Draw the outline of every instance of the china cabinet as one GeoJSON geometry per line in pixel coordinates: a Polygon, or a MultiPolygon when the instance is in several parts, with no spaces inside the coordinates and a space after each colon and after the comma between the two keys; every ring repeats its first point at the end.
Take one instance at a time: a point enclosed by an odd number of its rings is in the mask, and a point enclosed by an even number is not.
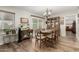
{"type": "Polygon", "coordinates": [[[57,29],[60,34],[60,17],[51,17],[53,18],[48,18],[46,22],[47,26],[47,29],[50,29],[57,28],[57,29]]]}

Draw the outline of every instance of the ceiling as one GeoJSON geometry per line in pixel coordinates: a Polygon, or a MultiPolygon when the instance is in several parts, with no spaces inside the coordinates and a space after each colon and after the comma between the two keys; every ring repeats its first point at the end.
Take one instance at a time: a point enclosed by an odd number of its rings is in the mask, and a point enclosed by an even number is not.
{"type": "Polygon", "coordinates": [[[52,10],[52,14],[63,13],[61,12],[73,11],[78,9],[78,6],[16,6],[17,8],[24,9],[29,12],[31,12],[36,14],[43,15],[43,14],[46,10],[47,9],[51,9],[52,10]]]}

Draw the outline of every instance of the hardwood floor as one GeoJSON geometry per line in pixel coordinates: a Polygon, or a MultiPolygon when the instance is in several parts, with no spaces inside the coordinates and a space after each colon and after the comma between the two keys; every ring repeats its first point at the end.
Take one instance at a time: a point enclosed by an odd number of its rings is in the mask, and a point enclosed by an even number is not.
{"type": "Polygon", "coordinates": [[[78,41],[68,40],[68,38],[60,38],[59,42],[56,47],[57,48],[53,48],[45,47],[40,49],[38,46],[36,48],[35,46],[34,42],[35,44],[35,39],[27,40],[25,40],[20,43],[15,42],[7,44],[1,45],[0,48],[0,52],[75,52],[79,51],[79,42],[78,41]]]}

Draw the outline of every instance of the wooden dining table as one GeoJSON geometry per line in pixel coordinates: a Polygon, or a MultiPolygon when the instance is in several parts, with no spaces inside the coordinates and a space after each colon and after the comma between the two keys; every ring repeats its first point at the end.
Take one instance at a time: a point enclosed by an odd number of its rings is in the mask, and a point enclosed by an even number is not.
{"type": "Polygon", "coordinates": [[[52,28],[54,29],[47,29],[41,30],[41,33],[45,34],[49,34],[56,31],[56,28],[52,28]]]}
{"type": "Polygon", "coordinates": [[[49,36],[53,33],[55,33],[56,29],[57,28],[52,28],[54,29],[49,29],[41,30],[41,32],[46,38],[45,43],[46,41],[46,45],[50,47],[52,45],[53,47],[53,43],[54,42],[50,42],[50,40],[52,41],[54,39],[50,39],[47,37],[49,36]]]}

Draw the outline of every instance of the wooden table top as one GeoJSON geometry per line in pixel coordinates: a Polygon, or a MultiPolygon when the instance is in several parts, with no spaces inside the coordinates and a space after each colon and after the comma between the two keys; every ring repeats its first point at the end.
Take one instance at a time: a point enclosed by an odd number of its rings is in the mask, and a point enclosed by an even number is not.
{"type": "Polygon", "coordinates": [[[55,27],[54,29],[49,29],[41,30],[41,32],[46,34],[47,33],[52,33],[53,30],[53,32],[56,31],[55,27]]]}
{"type": "Polygon", "coordinates": [[[22,31],[33,32],[33,29],[22,29],[24,30],[20,30],[22,31]]]}

